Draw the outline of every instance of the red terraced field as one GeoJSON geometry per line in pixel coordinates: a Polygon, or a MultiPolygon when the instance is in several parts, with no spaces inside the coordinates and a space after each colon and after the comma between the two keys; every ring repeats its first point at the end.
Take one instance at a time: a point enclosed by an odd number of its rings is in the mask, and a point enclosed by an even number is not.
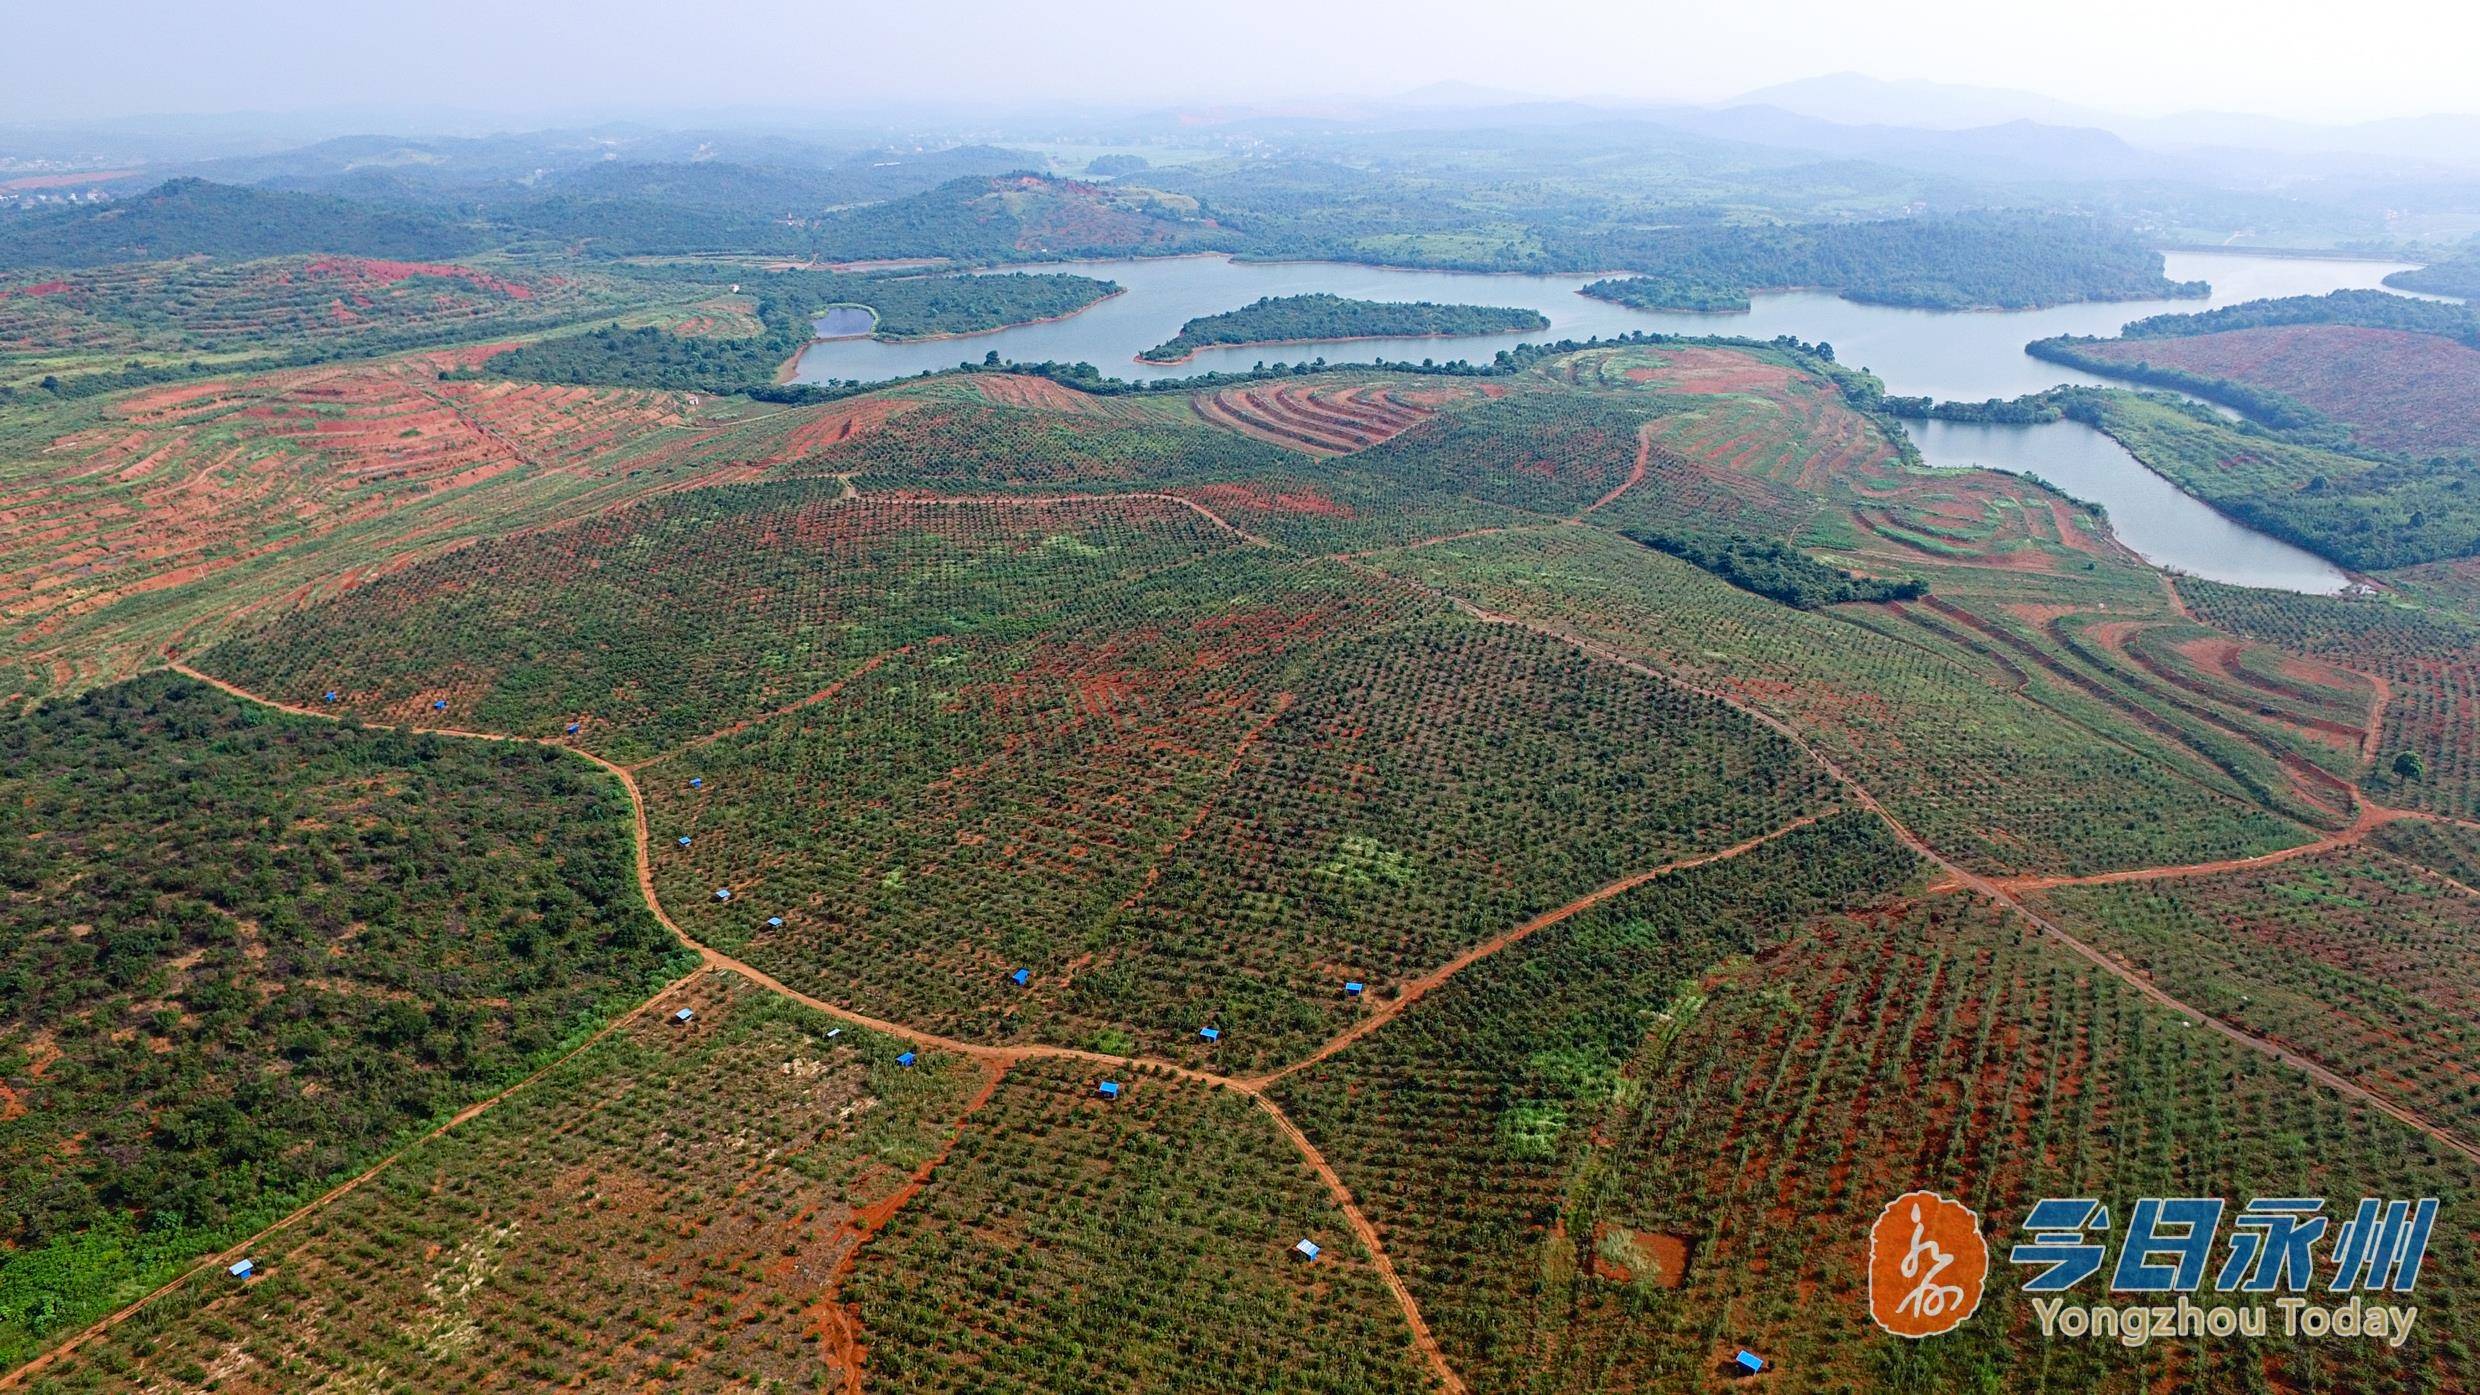
{"type": "Polygon", "coordinates": [[[97,268],[38,281],[0,282],[0,381],[7,381],[11,352],[45,355],[25,372],[73,377],[80,371],[121,367],[106,352],[138,356],[187,354],[263,360],[311,345],[360,346],[368,352],[566,321],[625,303],[629,293],[590,274],[492,270],[470,266],[333,256],[275,258],[239,263],[154,263],[97,268]],[[54,358],[63,354],[96,354],[92,361],[54,358]]]}
{"type": "MultiPolygon", "coordinates": [[[[253,689],[308,703],[334,690],[338,712],[381,723],[431,721],[555,739],[584,717],[576,744],[616,759],[638,762],[697,738],[712,740],[757,716],[824,699],[867,667],[988,628],[1029,626],[1087,594],[1240,546],[1232,535],[1175,501],[1161,499],[961,502],[842,497],[830,484],[795,481],[677,495],[429,561],[302,616],[279,620],[200,657],[202,666],[253,689]]],[[[927,672],[954,671],[951,656],[921,654],[927,672]]]]}
{"type": "Polygon", "coordinates": [[[1410,388],[1390,384],[1280,383],[1200,392],[1189,399],[1198,415],[1211,423],[1293,449],[1320,455],[1346,454],[1381,444],[1461,398],[1502,396],[1506,389],[1493,383],[1471,388],[1410,388]]]}
{"type": "Polygon", "coordinates": [[[2437,335],[2357,326],[2317,324],[2251,328],[2177,338],[2116,340],[2078,346],[2080,352],[2124,365],[2149,364],[2275,391],[2350,425],[2358,442],[2379,449],[2423,453],[2480,446],[2480,351],[2437,335]]]}
{"type": "Polygon", "coordinates": [[[0,630],[16,644],[23,677],[0,683],[0,696],[117,677],[160,645],[203,627],[211,634],[233,611],[395,558],[594,511],[654,492],[751,477],[804,459],[825,435],[843,439],[873,420],[865,406],[793,409],[714,403],[693,410],[682,393],[438,379],[440,369],[491,351],[486,347],[346,367],[303,369],[156,389],[0,423],[0,630]],[[111,638],[92,637],[110,611],[111,638]]]}

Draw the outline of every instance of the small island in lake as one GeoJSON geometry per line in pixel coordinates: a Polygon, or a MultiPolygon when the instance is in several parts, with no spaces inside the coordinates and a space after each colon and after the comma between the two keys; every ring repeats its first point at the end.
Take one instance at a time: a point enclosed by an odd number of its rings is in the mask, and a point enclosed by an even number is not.
{"type": "Polygon", "coordinates": [[[1320,293],[1264,298],[1240,309],[1189,319],[1176,337],[1136,356],[1146,362],[1176,364],[1208,348],[1386,338],[1441,337],[1542,330],[1550,326],[1547,317],[1532,309],[1423,302],[1376,302],[1320,293]]]}

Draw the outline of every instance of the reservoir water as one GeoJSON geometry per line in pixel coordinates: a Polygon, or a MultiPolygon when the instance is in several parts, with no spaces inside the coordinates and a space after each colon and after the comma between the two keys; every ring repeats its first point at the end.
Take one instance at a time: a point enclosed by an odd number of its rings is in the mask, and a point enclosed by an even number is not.
{"type": "MultiPolygon", "coordinates": [[[[1142,381],[1248,369],[1259,362],[1485,359],[1514,344],[1648,331],[1769,338],[1785,334],[1833,344],[1838,360],[1877,372],[1892,393],[1967,401],[2016,396],[2062,383],[2104,384],[2108,379],[2032,358],[2021,350],[2031,340],[2062,334],[2110,335],[2129,320],[2272,297],[2374,287],[2405,263],[2215,252],[2166,253],[2168,276],[2212,284],[2208,299],[2083,304],[2005,312],[1946,312],[1863,305],[1818,291],[1762,294],[1744,314],[1643,312],[1576,294],[1595,277],[1479,274],[1301,262],[1240,262],[1217,256],[1042,264],[1018,269],[1072,272],[1117,282],[1127,291],[1068,319],[948,340],[903,344],[856,338],[822,339],[803,353],[796,381],[884,380],[948,368],[995,350],[1003,360],[1089,362],[1107,375],[1142,381]],[[1172,367],[1140,363],[1134,354],[1174,336],[1186,319],[1238,307],[1262,296],[1313,292],[1377,300],[1422,300],[1531,307],[1550,319],[1550,329],[1530,333],[1212,350],[1172,367]]],[[[2073,422],[2029,427],[1934,425],[1913,432],[1932,465],[1981,465],[2034,473],[2107,508],[2122,540],[2158,565],[2239,584],[2331,592],[2348,583],[2345,573],[2299,550],[2234,523],[2152,473],[2104,436],[2073,422]]],[[[821,324],[822,333],[852,334],[851,318],[821,324]]]]}

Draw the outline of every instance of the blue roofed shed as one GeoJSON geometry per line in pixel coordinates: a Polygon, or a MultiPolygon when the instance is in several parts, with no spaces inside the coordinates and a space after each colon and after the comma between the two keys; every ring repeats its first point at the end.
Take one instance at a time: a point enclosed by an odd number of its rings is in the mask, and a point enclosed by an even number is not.
{"type": "Polygon", "coordinates": [[[1219,1028],[1208,1026],[1198,1028],[1198,1036],[1204,1041],[1210,1043],[1218,1041],[1220,1034],[1219,1028]]]}
{"type": "Polygon", "coordinates": [[[1354,997],[1361,996],[1365,990],[1365,985],[1358,981],[1348,981],[1344,986],[1344,990],[1347,996],[1354,997]]]}
{"type": "Polygon", "coordinates": [[[914,1052],[908,1051],[898,1056],[897,1063],[900,1067],[909,1068],[913,1066],[917,1058],[914,1052]]]}
{"type": "Polygon", "coordinates": [[[675,1021],[685,1024],[693,1020],[695,1015],[693,1010],[688,1008],[682,1008],[673,1015],[675,1021]]]}
{"type": "Polygon", "coordinates": [[[240,1279],[248,1279],[253,1275],[255,1266],[253,1260],[245,1258],[229,1266],[227,1271],[230,1276],[240,1279]]]}
{"type": "Polygon", "coordinates": [[[1098,1093],[1101,1098],[1113,1100],[1117,1099],[1122,1091],[1119,1082],[1105,1080],[1098,1085],[1098,1093]]]}
{"type": "Polygon", "coordinates": [[[1292,1247],[1292,1251],[1304,1260],[1313,1261],[1320,1256],[1321,1248],[1317,1244],[1307,1238],[1303,1238],[1292,1247]]]}
{"type": "Polygon", "coordinates": [[[1746,1372],[1750,1374],[1760,1373],[1767,1369],[1767,1362],[1752,1351],[1745,1349],[1739,1349],[1734,1358],[1735,1363],[1746,1372]]]}
{"type": "Polygon", "coordinates": [[[1029,984],[1031,975],[1029,969],[1019,968],[1010,973],[1010,979],[1016,986],[1023,987],[1029,984]]]}

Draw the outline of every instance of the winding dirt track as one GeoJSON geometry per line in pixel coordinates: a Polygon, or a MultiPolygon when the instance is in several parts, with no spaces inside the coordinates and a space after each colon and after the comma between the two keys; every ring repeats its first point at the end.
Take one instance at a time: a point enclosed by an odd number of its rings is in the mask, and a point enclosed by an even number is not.
{"type": "MultiPolygon", "coordinates": [[[[1868,790],[1791,725],[1729,693],[1699,685],[1680,675],[1666,672],[1603,642],[1554,626],[1488,610],[1471,601],[1422,582],[1353,563],[1366,572],[1416,587],[1485,622],[1513,626],[1561,641],[1586,654],[1723,703],[1792,743],[1848,791],[1853,801],[1880,819],[1900,842],[1944,872],[1949,882],[2005,906],[2088,962],[2118,978],[2146,998],[2245,1047],[2294,1068],[2319,1083],[2398,1122],[2476,1164],[2480,1164],[2480,1146],[2299,1053],[2190,1006],[2155,985],[2147,976],[2068,931],[2054,920],[2033,910],[1998,881],[1974,872],[1945,857],[1894,816],[1868,790]]],[[[2155,876],[2172,875],[2176,869],[2147,869],[2155,876]]]]}
{"type": "Polygon", "coordinates": [[[1639,428],[1637,450],[1630,474],[1618,485],[1573,515],[1568,522],[1582,522],[1586,516],[1614,502],[1640,484],[1647,476],[1653,444],[1653,424],[1649,422],[1639,428]]]}
{"type": "MultiPolygon", "coordinates": [[[[984,1063],[990,1072],[980,1103],[1013,1063],[1039,1057],[1143,1068],[1247,1096],[1265,1111],[1327,1189],[1403,1312],[1414,1344],[1445,1390],[1463,1395],[1467,1387],[1452,1369],[1371,1223],[1336,1170],[1266,1092],[1268,1087],[1365,1039],[1463,969],[1581,912],[1666,874],[1738,856],[1824,817],[1813,814],[1736,845],[1623,877],[1496,936],[1407,985],[1402,995],[1295,1063],[1245,1079],[1198,1071],[1173,1062],[1042,1045],[990,1046],[944,1037],[818,999],[692,937],[665,912],[655,891],[645,799],[630,769],[567,742],[448,727],[414,727],[420,733],[561,749],[593,763],[618,780],[630,799],[639,888],[652,914],[702,961],[699,972],[729,972],[820,1013],[924,1047],[953,1052],[984,1063]]],[[[2480,1164],[2480,1148],[2307,1057],[2183,1004],[2142,975],[2024,904],[2015,893],[2059,885],[2158,879],[2267,865],[2356,843],[2375,827],[2406,814],[2362,802],[2350,830],[2294,848],[2226,862],[2122,871],[2083,878],[1988,878],[1950,861],[1901,822],[1859,782],[1789,723],[1727,692],[1705,687],[1615,647],[1563,628],[1490,610],[1451,592],[1344,557],[1331,558],[1372,577],[1427,593],[1479,621],[1525,629],[1647,678],[1713,699],[1789,742],[1847,791],[1850,801],[1879,819],[1902,844],[1946,874],[1939,888],[1967,890],[1996,902],[2156,1004],[2278,1062],[2480,1164]]],[[[614,1019],[560,1059],[458,1114],[237,1246],[201,1262],[146,1296],[0,1377],[0,1390],[17,1388],[29,1377],[139,1310],[386,1171],[412,1147],[477,1116],[644,1013],[661,993],[614,1019]]],[[[1275,546],[1196,501],[1174,493],[1131,492],[1045,495],[934,496],[919,502],[1010,504],[1153,499],[1187,508],[1252,547],[1275,546]]],[[[342,721],[340,714],[274,701],[173,660],[168,667],[241,700],[313,719],[342,721]]],[[[845,1390],[859,1391],[859,1333],[847,1324],[831,1335],[833,1348],[853,1358],[845,1390]]],[[[1636,467],[1627,480],[1577,515],[1578,519],[1620,497],[1645,477],[1650,437],[1641,437],[1636,467]]],[[[927,1181],[934,1159],[900,1196],[908,1197],[927,1181]]],[[[840,683],[795,707],[833,694],[840,683]]],[[[2371,716],[2381,720],[2382,689],[2371,716]]],[[[2172,604],[2184,610],[2173,584],[2172,604]]]]}
{"type": "MultiPolygon", "coordinates": [[[[1274,1070],[1234,1082],[1252,1093],[1331,1057],[1389,1023],[1425,995],[1475,963],[1616,896],[1676,872],[1734,858],[1827,817],[1822,813],[1799,817],[1771,831],[1718,851],[1682,859],[1608,883],[1563,905],[1542,913],[1468,950],[1404,986],[1400,994],[1309,1055],[1274,1070]]],[[[1309,1146],[1304,1138],[1299,1141],[1305,1151],[1309,1146]]]]}
{"type": "MultiPolygon", "coordinates": [[[[601,768],[619,782],[629,799],[638,885],[651,914],[701,960],[701,971],[727,972],[827,1016],[923,1047],[956,1053],[989,1066],[992,1085],[1016,1062],[1035,1059],[1071,1060],[1107,1067],[1137,1066],[1183,1080],[1244,1095],[1266,1112],[1321,1182],[1371,1257],[1372,1267],[1397,1300],[1417,1349],[1445,1389],[1460,1395],[1467,1389],[1447,1361],[1411,1292],[1393,1265],[1383,1241],[1336,1169],[1265,1091],[1278,1080],[1332,1056],[1391,1021],[1426,994],[1469,967],[1603,902],[1667,875],[1734,858],[1820,820],[1822,813],[1807,815],[1729,847],[1676,860],[1614,880],[1475,946],[1406,986],[1402,994],[1297,1062],[1259,1076],[1240,1078],[1194,1069],[1171,1061],[1036,1044],[995,1046],[946,1037],[815,997],[691,936],[663,907],[653,881],[650,827],[644,795],[631,769],[564,741],[449,728],[412,727],[419,733],[542,747],[573,754],[601,768]]],[[[170,669],[243,701],[318,720],[343,721],[338,713],[273,700],[173,660],[170,669]]],[[[848,1352],[859,1352],[859,1333],[839,1326],[836,1345],[848,1352]]],[[[521,1086],[513,1086],[445,1124],[461,1123],[521,1086]]],[[[145,1305],[141,1302],[79,1337],[76,1343],[145,1305]]],[[[909,1197],[929,1177],[927,1166],[902,1195],[909,1197]]],[[[363,1175],[374,1175],[402,1155],[401,1149],[363,1175]]],[[[204,1263],[166,1287],[177,1286],[205,1269],[204,1263]]],[[[857,1370],[846,1390],[858,1391],[857,1370]]],[[[13,1385],[13,1377],[0,1381],[0,1390],[13,1385]]]]}
{"type": "MultiPolygon", "coordinates": [[[[1611,898],[1668,874],[1736,857],[1821,818],[1812,814],[1731,847],[1678,860],[1613,881],[1489,940],[1408,985],[1402,995],[1297,1063],[1275,1072],[1247,1079],[1201,1071],[1166,1060],[1115,1055],[1052,1045],[993,1046],[946,1037],[817,998],[691,936],[664,909],[654,886],[649,825],[644,797],[631,769],[567,742],[455,728],[412,727],[418,733],[541,747],[568,752],[596,765],[616,779],[629,797],[639,890],[653,915],[701,960],[701,971],[729,972],[824,1015],[920,1046],[962,1055],[988,1065],[992,1087],[1013,1063],[1034,1059],[1070,1060],[1109,1067],[1136,1066],[1191,1082],[1244,1095],[1266,1112],[1326,1189],[1371,1258],[1372,1267],[1399,1304],[1416,1348],[1446,1390],[1460,1395],[1467,1389],[1444,1356],[1414,1297],[1393,1265],[1382,1238],[1336,1169],[1265,1091],[1273,1082],[1305,1066],[1324,1060],[1398,1016],[1421,996],[1471,965],[1611,898]]],[[[241,700],[312,719],[342,722],[341,714],[275,701],[174,660],[169,668],[241,700]]],[[[154,1293],[0,1381],[1,1390],[143,1307],[154,1293]]],[[[245,1243],[242,1249],[382,1171],[402,1156],[402,1149],[346,1184],[245,1243]]],[[[860,1352],[860,1335],[837,1315],[833,1346],[850,1356],[860,1352]]],[[[424,1139],[473,1117],[536,1077],[469,1108],[424,1139]]],[[[171,1290],[227,1258],[220,1256],[183,1274],[157,1293],[171,1290]]],[[[593,1041],[645,1010],[651,999],[597,1033],[593,1041]]],[[[926,1166],[901,1195],[908,1198],[929,1178],[926,1166]]],[[[865,1228],[872,1232],[894,1214],[892,1208],[865,1228]]],[[[845,1389],[859,1390],[857,1363],[845,1389]]]]}

